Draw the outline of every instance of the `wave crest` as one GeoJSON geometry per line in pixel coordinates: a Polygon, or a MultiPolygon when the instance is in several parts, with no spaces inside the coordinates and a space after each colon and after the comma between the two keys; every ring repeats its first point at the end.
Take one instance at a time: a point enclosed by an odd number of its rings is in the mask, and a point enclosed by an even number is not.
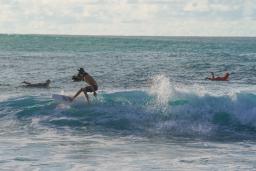
{"type": "MultiPolygon", "coordinates": [[[[15,119],[21,122],[31,120],[36,117],[40,118],[39,124],[57,127],[67,127],[71,128],[82,127],[89,129],[106,131],[106,129],[134,133],[143,133],[160,135],[176,135],[191,136],[198,135],[207,137],[228,135],[241,136],[241,134],[246,137],[256,132],[256,95],[252,93],[238,93],[231,95],[214,96],[206,93],[204,95],[193,92],[179,90],[178,88],[173,88],[164,91],[172,91],[165,97],[164,93],[157,94],[157,91],[148,90],[143,90],[121,91],[109,93],[105,92],[99,93],[98,98],[93,100],[91,105],[86,104],[83,97],[81,97],[69,106],[63,104],[59,104],[49,98],[31,97],[23,97],[10,99],[0,103],[1,110],[0,114],[3,123],[5,119],[15,119]]],[[[157,90],[157,88],[152,89],[157,90]]]]}

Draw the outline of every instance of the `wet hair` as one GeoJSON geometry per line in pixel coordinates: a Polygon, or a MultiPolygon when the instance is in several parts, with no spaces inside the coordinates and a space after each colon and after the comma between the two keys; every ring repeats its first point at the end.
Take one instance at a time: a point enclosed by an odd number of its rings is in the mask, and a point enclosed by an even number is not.
{"type": "Polygon", "coordinates": [[[78,70],[79,74],[83,74],[86,73],[83,68],[81,68],[78,70]]]}
{"type": "Polygon", "coordinates": [[[89,74],[83,70],[85,69],[81,68],[77,71],[79,71],[78,76],[84,76],[89,74]]]}

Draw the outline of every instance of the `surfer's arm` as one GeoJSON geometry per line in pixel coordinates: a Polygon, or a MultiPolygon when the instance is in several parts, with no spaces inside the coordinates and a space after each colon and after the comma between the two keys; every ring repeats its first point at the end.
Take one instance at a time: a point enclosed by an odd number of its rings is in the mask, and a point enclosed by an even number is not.
{"type": "Polygon", "coordinates": [[[214,80],[215,78],[214,73],[212,71],[211,74],[212,77],[207,77],[204,79],[209,80],[214,80]]]}
{"type": "Polygon", "coordinates": [[[212,78],[213,80],[215,78],[214,74],[215,73],[211,72],[212,78]]]}

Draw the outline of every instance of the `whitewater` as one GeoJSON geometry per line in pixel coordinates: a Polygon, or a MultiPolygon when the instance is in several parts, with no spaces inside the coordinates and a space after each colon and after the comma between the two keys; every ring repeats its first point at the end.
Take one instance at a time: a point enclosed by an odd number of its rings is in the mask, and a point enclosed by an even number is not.
{"type": "Polygon", "coordinates": [[[256,79],[255,75],[256,67],[256,38],[215,38],[183,37],[124,37],[80,36],[32,35],[0,35],[0,92],[0,160],[1,170],[256,170],[256,79]],[[87,104],[82,94],[72,103],[62,103],[52,99],[52,94],[74,95],[78,89],[86,85],[82,82],[73,82],[71,78],[81,66],[97,80],[99,87],[97,99],[91,95],[92,104],[87,104]],[[52,81],[49,89],[26,88],[22,86],[21,81],[42,82],[48,79],[52,81]],[[204,79],[209,76],[211,71],[220,76],[226,72],[230,72],[230,80],[226,82],[215,82],[204,79]]]}

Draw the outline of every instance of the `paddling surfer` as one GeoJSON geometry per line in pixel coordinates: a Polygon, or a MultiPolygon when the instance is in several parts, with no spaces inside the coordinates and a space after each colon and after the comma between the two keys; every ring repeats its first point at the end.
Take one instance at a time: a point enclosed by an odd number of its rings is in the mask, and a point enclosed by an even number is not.
{"type": "Polygon", "coordinates": [[[224,73],[226,74],[222,77],[215,77],[213,72],[211,72],[212,77],[207,77],[206,79],[214,81],[228,81],[229,77],[230,74],[228,73],[224,73]]]}
{"type": "Polygon", "coordinates": [[[25,84],[24,86],[26,87],[41,88],[49,88],[49,84],[52,82],[48,79],[49,80],[45,80],[47,81],[43,83],[32,83],[25,81],[21,82],[25,84]]]}
{"type": "Polygon", "coordinates": [[[78,74],[81,79],[82,80],[84,81],[89,85],[85,87],[80,89],[72,98],[71,96],[71,101],[72,101],[82,92],[83,92],[86,98],[88,103],[90,102],[89,97],[87,93],[89,92],[93,92],[93,94],[96,98],[97,94],[96,91],[98,90],[98,86],[96,82],[93,77],[86,72],[85,72],[83,68],[81,68],[77,71],[79,71],[79,74],[78,74]]]}

